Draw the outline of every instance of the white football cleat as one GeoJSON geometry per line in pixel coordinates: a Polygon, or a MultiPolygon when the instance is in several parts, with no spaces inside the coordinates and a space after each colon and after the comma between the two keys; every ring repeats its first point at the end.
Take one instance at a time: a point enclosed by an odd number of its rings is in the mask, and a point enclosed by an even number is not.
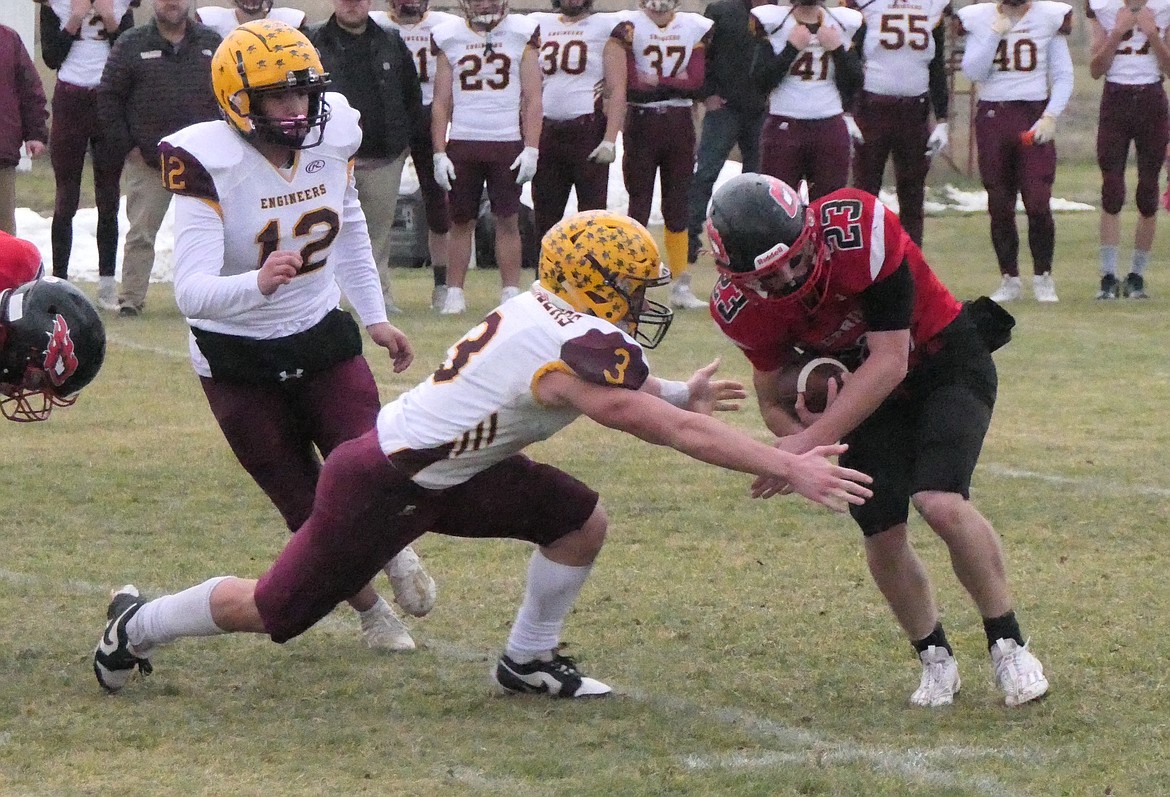
{"type": "Polygon", "coordinates": [[[443,315],[458,315],[466,312],[466,302],[463,288],[448,286],[447,288],[443,306],[440,312],[443,315]]]}
{"type": "Polygon", "coordinates": [[[502,288],[500,296],[500,303],[502,304],[520,294],[520,289],[515,286],[506,286],[502,288]]]}
{"type": "Polygon", "coordinates": [[[385,610],[360,613],[362,638],[367,646],[373,650],[396,652],[414,650],[416,646],[406,626],[387,604],[385,610]]]}
{"type": "Polygon", "coordinates": [[[1033,289],[1034,295],[1037,301],[1043,303],[1057,303],[1059,300],[1055,288],[1055,284],[1050,271],[1043,274],[1033,276],[1033,289]]]}
{"type": "Polygon", "coordinates": [[[1044,696],[1050,687],[1040,662],[1027,648],[1027,644],[1021,646],[1013,639],[998,639],[990,651],[997,683],[1005,695],[1005,704],[1010,707],[1018,706],[1044,696]]]}
{"type": "Polygon", "coordinates": [[[1019,299],[1021,295],[1021,281],[1019,276],[1014,276],[1003,275],[1000,286],[989,298],[998,303],[1002,303],[1015,301],[1019,299]]]}
{"type": "Polygon", "coordinates": [[[409,614],[416,617],[422,617],[431,611],[435,604],[437,591],[435,581],[425,570],[419,558],[411,546],[407,546],[383,568],[390,580],[396,603],[409,614]]]}
{"type": "Polygon", "coordinates": [[[923,667],[919,688],[911,695],[910,702],[914,705],[924,707],[938,707],[952,704],[955,695],[959,693],[961,685],[956,659],[946,648],[932,645],[918,655],[923,667]]]}
{"type": "Polygon", "coordinates": [[[695,296],[691,288],[691,276],[689,272],[680,275],[670,288],[670,303],[672,307],[683,309],[706,309],[709,303],[695,296]]]}

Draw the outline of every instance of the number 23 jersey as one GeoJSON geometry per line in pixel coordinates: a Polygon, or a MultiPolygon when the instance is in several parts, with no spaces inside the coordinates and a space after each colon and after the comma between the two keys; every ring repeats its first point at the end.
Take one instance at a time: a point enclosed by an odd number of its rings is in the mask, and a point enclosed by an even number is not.
{"type": "Polygon", "coordinates": [[[641,347],[617,327],[600,318],[575,312],[538,286],[504,303],[448,350],[446,360],[428,379],[382,408],[376,424],[381,448],[396,466],[410,474],[416,483],[431,490],[452,487],[567,426],[580,414],[574,407],[547,407],[538,401],[535,390],[539,378],[554,370],[572,373],[587,382],[634,390],[641,388],[650,374],[641,347]]]}

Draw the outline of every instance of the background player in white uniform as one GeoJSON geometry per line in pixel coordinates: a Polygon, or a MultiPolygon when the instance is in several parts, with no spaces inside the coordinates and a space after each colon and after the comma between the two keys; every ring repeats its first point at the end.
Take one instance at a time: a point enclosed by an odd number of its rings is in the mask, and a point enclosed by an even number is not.
{"type": "Polygon", "coordinates": [[[93,658],[96,677],[107,691],[122,689],[136,668],[149,671],[152,648],[181,638],[235,632],[265,633],[280,643],[308,630],[400,548],[427,531],[470,538],[507,537],[534,542],[524,597],[492,676],[504,691],[570,698],[606,695],[611,687],[582,673],[558,649],[563,626],[605,540],[608,519],[596,492],[568,474],[521,454],[531,442],[548,439],[580,415],[723,468],[776,476],[793,491],[840,511],[867,498],[866,476],[825,461],[846,447],[825,445],[797,457],[760,442],[707,416],[746,394],[738,383],[710,380],[718,362],[697,371],[685,384],[651,377],[642,346],[654,346],[669,326],[671,310],[645,299],[647,288],[668,280],[652,235],[634,220],[605,210],[572,215],[550,231],[543,241],[538,284],[495,309],[448,350],[448,358],[427,380],[384,407],[376,429],[338,448],[327,460],[313,514],[260,581],[217,577],[179,593],[146,602],[131,585],[116,592],[107,612],[109,622],[93,658]]]}
{"type": "MultiPolygon", "coordinates": [[[[317,450],[326,456],[336,446],[371,429],[380,406],[376,384],[361,351],[361,333],[351,316],[338,307],[342,294],[356,310],[371,339],[390,353],[396,372],[406,369],[413,356],[405,335],[389,323],[363,212],[356,193],[351,160],[362,138],[357,114],[339,93],[323,94],[327,83],[316,51],[302,33],[273,20],[240,25],[218,48],[212,62],[213,87],[225,118],[188,127],[162,140],[160,151],[164,183],[175,195],[175,298],[191,327],[190,356],[216,420],[241,463],[279,509],[290,531],[296,531],[309,517],[320,467],[317,450]]],[[[351,604],[363,614],[363,637],[372,648],[408,649],[414,646],[405,628],[371,586],[355,592],[351,604]]],[[[425,614],[434,603],[434,588],[412,554],[406,552],[390,573],[400,605],[414,614],[425,614]]]]}
{"type": "Polygon", "coordinates": [[[850,108],[862,78],[859,56],[852,48],[852,39],[862,25],[862,15],[853,9],[837,7],[827,10],[819,0],[801,0],[793,6],[759,6],[752,9],[754,32],[771,47],[760,51],[752,76],[769,92],[767,117],[762,128],[760,148],[761,171],[794,186],[807,179],[814,199],[845,186],[848,181],[851,139],[861,138],[854,121],[844,110],[850,108]]]}
{"type": "Polygon", "coordinates": [[[459,314],[467,309],[463,289],[485,182],[495,223],[496,258],[502,284],[501,300],[518,294],[523,254],[518,219],[521,185],[534,177],[537,167],[542,114],[540,69],[538,64],[539,32],[533,20],[508,12],[507,0],[461,0],[467,17],[437,25],[432,33],[437,61],[432,109],[432,132],[434,175],[439,186],[448,190],[452,223],[447,295],[442,314],[459,314]]]}
{"type": "Polygon", "coordinates": [[[536,12],[527,15],[538,24],[541,36],[540,65],[544,77],[542,97],[543,115],[539,165],[531,187],[537,235],[541,237],[563,216],[570,191],[575,190],[578,210],[606,209],[609,169],[616,156],[616,139],[624,123],[626,67],[624,53],[616,43],[610,45],[610,35],[620,15],[593,13],[593,0],[553,0],[553,13],[536,12]]]}
{"type": "Polygon", "coordinates": [[[671,305],[688,309],[704,309],[707,303],[694,295],[688,270],[688,196],[693,175],[696,143],[693,114],[693,98],[699,95],[705,79],[705,49],[714,21],[698,13],[676,11],[679,0],[640,0],[638,10],[626,16],[615,28],[611,37],[625,49],[627,64],[627,115],[623,133],[623,173],[629,196],[629,214],[644,225],[649,217],[656,174],[660,184],[666,260],[675,280],[671,290],[671,305]]]}
{"type": "Polygon", "coordinates": [[[864,71],[863,90],[856,104],[855,119],[861,134],[855,148],[853,185],[876,196],[880,192],[885,164],[892,154],[900,222],[915,243],[922,246],[925,184],[931,160],[948,145],[949,86],[945,60],[945,18],[951,14],[950,0],[846,0],[846,5],[862,13],[864,20],[861,48],[864,71]],[[930,128],[930,113],[933,108],[935,125],[930,128]]]}
{"type": "Polygon", "coordinates": [[[390,0],[391,13],[372,11],[370,17],[379,25],[397,31],[413,55],[422,95],[423,109],[422,131],[411,140],[411,156],[420,185],[428,229],[428,249],[434,282],[432,305],[434,309],[441,310],[445,302],[449,247],[450,219],[446,193],[435,183],[433,167],[433,146],[430,133],[436,59],[432,47],[432,30],[441,23],[460,18],[444,11],[430,10],[428,0],[390,0]]]}
{"type": "Polygon", "coordinates": [[[196,18],[203,24],[212,28],[224,38],[234,29],[245,22],[269,19],[282,22],[300,30],[307,22],[305,12],[295,8],[283,7],[273,7],[273,0],[234,0],[234,7],[204,6],[196,9],[196,18]]]}
{"type": "Polygon", "coordinates": [[[1147,298],[1144,275],[1155,236],[1160,173],[1169,137],[1166,93],[1162,85],[1163,75],[1170,72],[1170,50],[1166,38],[1170,23],[1170,0],[1088,0],[1086,11],[1093,37],[1090,73],[1094,79],[1105,77],[1105,85],[1100,105],[1096,155],[1102,175],[1102,210],[1100,220],[1100,259],[1102,276],[1097,299],[1116,299],[1121,291],[1129,298],[1147,298]],[[1123,282],[1118,281],[1117,270],[1120,235],[1120,211],[1125,201],[1125,170],[1131,140],[1135,148],[1138,176],[1135,201],[1139,211],[1130,271],[1123,282]]]}
{"type": "Polygon", "coordinates": [[[957,13],[967,40],[962,61],[963,72],[978,88],[976,132],[980,177],[987,191],[992,241],[1001,275],[1001,285],[990,297],[999,303],[1019,299],[1021,291],[1018,260],[1019,236],[1015,218],[1016,196],[1020,195],[1028,217],[1028,241],[1033,261],[1033,291],[1038,302],[1058,302],[1052,273],[1055,227],[1050,202],[1056,163],[1055,136],[1056,120],[1066,107],[1073,89],[1073,67],[1067,41],[1072,22],[1071,6],[1051,0],[1006,0],[1000,5],[986,1],[961,8],[957,13]]]}

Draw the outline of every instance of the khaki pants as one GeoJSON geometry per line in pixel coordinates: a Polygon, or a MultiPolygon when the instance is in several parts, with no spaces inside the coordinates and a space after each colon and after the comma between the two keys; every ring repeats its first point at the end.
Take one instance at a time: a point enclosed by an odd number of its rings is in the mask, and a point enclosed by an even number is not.
{"type": "Polygon", "coordinates": [[[378,269],[384,291],[389,295],[390,283],[390,256],[392,229],[401,182],[401,177],[408,151],[404,151],[394,160],[361,158],[355,160],[355,181],[367,223],[374,259],[378,269]]]}
{"type": "Polygon", "coordinates": [[[0,167],[0,229],[11,235],[16,236],[15,209],[15,167],[0,167]]]}
{"type": "Polygon", "coordinates": [[[158,166],[153,158],[147,162],[138,157],[127,158],[121,177],[122,190],[126,197],[126,208],[130,226],[126,236],[123,256],[121,284],[118,299],[120,306],[128,306],[141,310],[144,305],[155,258],[155,240],[171,201],[171,193],[164,187],[158,166]]]}

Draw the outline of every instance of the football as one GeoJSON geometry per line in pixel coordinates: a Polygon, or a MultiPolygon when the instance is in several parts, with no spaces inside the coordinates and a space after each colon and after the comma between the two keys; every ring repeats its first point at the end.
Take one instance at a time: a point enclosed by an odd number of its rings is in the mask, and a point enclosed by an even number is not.
{"type": "Polygon", "coordinates": [[[795,360],[783,368],[779,375],[779,392],[781,405],[791,416],[796,417],[795,407],[798,394],[803,393],[805,406],[810,412],[816,413],[823,412],[826,406],[830,381],[835,381],[838,392],[844,383],[844,376],[849,369],[837,359],[808,352],[802,354],[795,360]]]}

